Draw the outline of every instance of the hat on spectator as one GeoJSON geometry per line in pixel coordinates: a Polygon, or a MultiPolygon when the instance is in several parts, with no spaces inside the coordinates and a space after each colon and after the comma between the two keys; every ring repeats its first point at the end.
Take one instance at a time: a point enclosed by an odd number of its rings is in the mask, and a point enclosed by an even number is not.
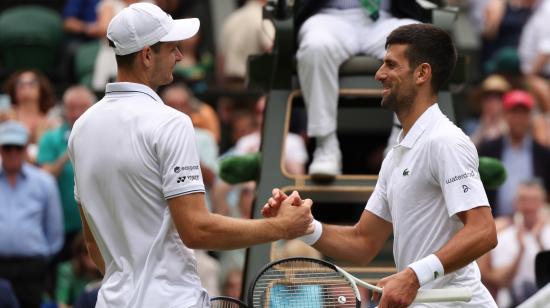
{"type": "Polygon", "coordinates": [[[499,92],[504,93],[510,90],[511,86],[509,82],[503,77],[499,75],[495,74],[493,74],[484,79],[484,80],[481,85],[481,90],[484,92],[499,92]]]}
{"type": "Polygon", "coordinates": [[[533,96],[527,92],[522,90],[513,90],[506,93],[503,98],[503,103],[504,109],[509,110],[516,107],[521,106],[526,108],[530,110],[534,107],[535,102],[533,96]]]}
{"type": "Polygon", "coordinates": [[[7,145],[11,145],[24,146],[27,144],[29,136],[27,129],[20,123],[16,121],[6,121],[0,125],[0,146],[7,145]]]}
{"type": "Polygon", "coordinates": [[[198,18],[179,19],[175,20],[156,5],[149,3],[135,3],[125,8],[114,17],[108,25],[107,34],[107,38],[113,42],[115,55],[127,55],[141,50],[146,46],[151,46],[158,42],[167,42],[184,40],[193,36],[198,32],[200,26],[200,22],[198,18]]]}
{"type": "Polygon", "coordinates": [[[490,73],[496,73],[513,74],[520,73],[520,63],[519,56],[517,50],[511,47],[504,47],[495,52],[487,62],[485,66],[486,71],[490,73]]]}

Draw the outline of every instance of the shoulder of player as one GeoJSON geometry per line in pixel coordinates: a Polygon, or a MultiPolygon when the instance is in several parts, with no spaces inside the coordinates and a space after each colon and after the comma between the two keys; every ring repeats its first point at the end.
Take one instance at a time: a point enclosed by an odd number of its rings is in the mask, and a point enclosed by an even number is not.
{"type": "Polygon", "coordinates": [[[438,121],[434,126],[430,132],[427,138],[430,146],[434,147],[453,147],[461,145],[469,147],[474,147],[470,139],[462,130],[449,120],[445,118],[438,121]]]}
{"type": "Polygon", "coordinates": [[[173,127],[192,128],[193,126],[191,119],[188,115],[173,108],[163,104],[160,108],[155,108],[155,114],[150,116],[153,119],[150,123],[152,131],[163,130],[169,127],[173,127]]]}

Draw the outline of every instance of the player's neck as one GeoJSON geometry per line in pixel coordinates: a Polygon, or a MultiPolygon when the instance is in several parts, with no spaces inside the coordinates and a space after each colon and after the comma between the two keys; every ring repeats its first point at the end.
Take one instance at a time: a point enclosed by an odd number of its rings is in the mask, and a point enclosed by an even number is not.
{"type": "Polygon", "coordinates": [[[413,126],[420,116],[430,107],[436,102],[436,97],[435,95],[429,98],[425,96],[417,95],[413,104],[406,106],[409,108],[404,108],[396,111],[396,114],[402,126],[403,130],[403,138],[413,126]]]}
{"type": "Polygon", "coordinates": [[[152,85],[149,79],[145,73],[144,72],[140,72],[136,70],[132,70],[122,69],[119,67],[118,69],[116,81],[119,82],[129,82],[141,84],[145,85],[149,87],[154,90],[155,90],[156,86],[152,85]]]}

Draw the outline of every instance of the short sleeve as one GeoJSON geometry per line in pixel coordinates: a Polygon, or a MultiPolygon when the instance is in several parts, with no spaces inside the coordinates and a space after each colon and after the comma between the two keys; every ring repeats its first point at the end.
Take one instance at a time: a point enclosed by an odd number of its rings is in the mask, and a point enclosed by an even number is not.
{"type": "Polygon", "coordinates": [[[365,209],[377,216],[391,223],[392,223],[391,213],[388,202],[387,195],[387,177],[389,173],[387,166],[390,159],[393,154],[392,150],[383,162],[376,185],[373,192],[370,197],[366,205],[365,209]]]}
{"type": "Polygon", "coordinates": [[[198,192],[204,193],[205,190],[202,177],[193,127],[190,118],[184,115],[180,114],[166,121],[154,132],[156,151],[158,156],[160,168],[160,173],[162,184],[162,190],[165,198],[168,199],[182,195],[198,192]]]}
{"type": "Polygon", "coordinates": [[[445,201],[449,217],[461,212],[481,206],[488,206],[489,204],[478,170],[479,161],[477,151],[472,142],[465,135],[452,138],[445,136],[432,140],[430,158],[430,163],[431,171],[441,188],[445,201]]]}

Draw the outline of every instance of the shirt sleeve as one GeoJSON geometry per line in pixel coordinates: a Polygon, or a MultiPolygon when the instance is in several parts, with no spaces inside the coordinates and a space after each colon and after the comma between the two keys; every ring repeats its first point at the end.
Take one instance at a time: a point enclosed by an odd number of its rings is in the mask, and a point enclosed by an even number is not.
{"type": "Polygon", "coordinates": [[[432,173],[439,184],[441,188],[449,217],[457,213],[481,206],[490,206],[478,171],[479,160],[476,148],[466,135],[452,138],[445,136],[432,140],[430,158],[432,173]]]}
{"type": "Polygon", "coordinates": [[[365,209],[377,216],[391,223],[392,223],[391,211],[390,210],[387,198],[387,176],[388,172],[387,163],[393,154],[392,150],[383,162],[375,188],[368,201],[365,209]]]}
{"type": "Polygon", "coordinates": [[[190,118],[184,115],[179,114],[171,119],[163,123],[156,132],[156,148],[159,159],[163,193],[165,198],[168,199],[182,195],[198,192],[204,193],[205,190],[202,175],[200,168],[199,159],[193,127],[190,118]]]}

